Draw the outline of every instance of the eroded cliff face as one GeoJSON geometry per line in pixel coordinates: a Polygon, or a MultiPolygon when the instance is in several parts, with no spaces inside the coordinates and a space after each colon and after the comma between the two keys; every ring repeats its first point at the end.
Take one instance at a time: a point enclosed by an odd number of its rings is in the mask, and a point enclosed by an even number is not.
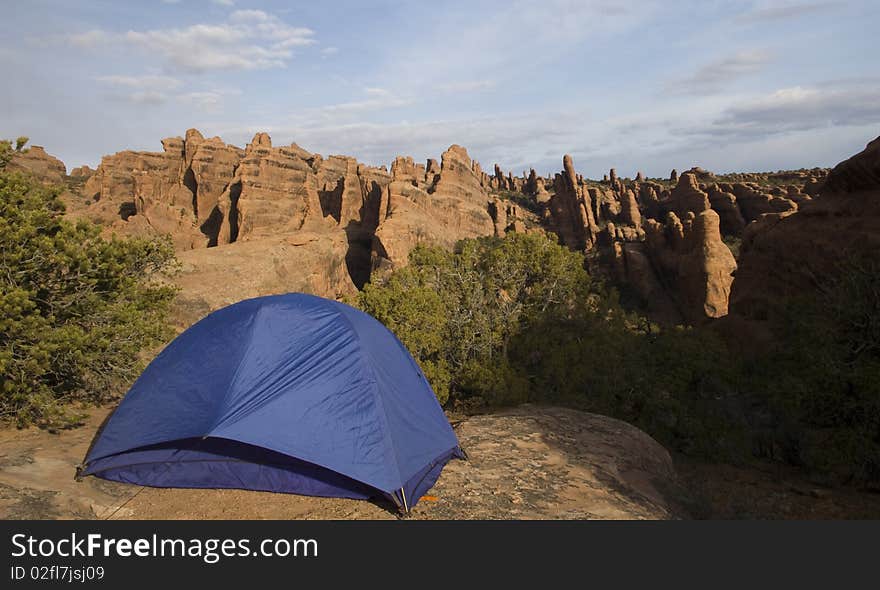
{"type": "Polygon", "coordinates": [[[477,163],[471,160],[465,148],[454,144],[444,153],[438,170],[435,162],[429,161],[427,166],[415,165],[411,158],[397,158],[392,165],[391,180],[385,188],[383,202],[374,236],[372,252],[374,269],[405,264],[410,251],[418,244],[423,243],[451,247],[460,239],[493,235],[496,227],[489,210],[493,210],[486,187],[487,178],[477,163]]]}
{"type": "Polygon", "coordinates": [[[373,271],[405,265],[410,251],[419,243],[451,247],[462,238],[497,235],[524,229],[515,205],[498,206],[489,195],[490,185],[503,178],[506,186],[522,186],[511,174],[488,177],[462,146],[452,145],[442,156],[440,163],[432,159],[421,165],[406,157],[397,157],[390,169],[370,167],[346,156],[313,154],[296,145],[274,146],[268,134],[258,132],[244,150],[215,137],[208,139],[192,128],[184,136],[164,139],[162,152],[123,151],[103,158],[97,170],[78,169],[77,177],[85,180],[81,191],[90,204],[77,214],[103,225],[106,233],[129,235],[170,235],[185,266],[180,281],[185,286],[188,310],[206,312],[240,298],[290,290],[305,290],[329,297],[343,297],[367,283],[373,271]]]}
{"type": "Polygon", "coordinates": [[[816,191],[816,196],[800,206],[796,213],[786,211],[766,214],[757,222],[747,227],[743,237],[740,264],[730,297],[730,314],[747,334],[772,331],[785,306],[796,296],[813,292],[840,274],[841,265],[853,260],[880,260],[880,136],[861,152],[836,166],[816,191]]]}

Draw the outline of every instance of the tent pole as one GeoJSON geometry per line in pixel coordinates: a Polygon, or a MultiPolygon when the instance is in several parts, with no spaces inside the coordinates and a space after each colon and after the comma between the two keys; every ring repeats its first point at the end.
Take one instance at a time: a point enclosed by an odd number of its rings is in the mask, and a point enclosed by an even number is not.
{"type": "Polygon", "coordinates": [[[405,513],[406,513],[410,512],[408,507],[404,489],[402,486],[401,490],[401,494],[403,502],[405,513]]]}

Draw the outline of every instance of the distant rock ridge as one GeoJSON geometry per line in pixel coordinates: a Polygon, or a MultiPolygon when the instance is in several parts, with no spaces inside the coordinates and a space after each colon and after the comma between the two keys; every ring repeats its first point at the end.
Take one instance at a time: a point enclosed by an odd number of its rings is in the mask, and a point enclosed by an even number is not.
{"type": "Polygon", "coordinates": [[[618,284],[628,287],[641,301],[651,316],[665,322],[697,323],[726,315],[737,262],[724,239],[739,240],[762,227],[761,219],[769,215],[789,215],[814,197],[825,172],[821,170],[782,173],[742,174],[735,176],[740,182],[727,182],[727,175],[721,177],[696,166],[680,174],[673,169],[669,181],[648,180],[642,172],[636,172],[634,181],[620,177],[613,167],[600,181],[586,180],[576,172],[572,158],[565,155],[562,170],[555,177],[552,194],[548,195],[535,174],[523,175],[522,191],[534,198],[546,228],[556,233],[562,243],[589,255],[591,271],[610,275],[618,284]]]}
{"type": "Polygon", "coordinates": [[[371,276],[406,264],[410,251],[420,243],[450,248],[461,238],[505,235],[511,232],[550,231],[567,247],[585,253],[590,272],[609,277],[636,297],[655,320],[694,324],[726,315],[732,290],[736,299],[748,298],[732,278],[750,272],[737,270],[736,249],[752,257],[766,234],[782,220],[797,217],[816,200],[875,186],[880,175],[873,156],[880,148],[874,140],[864,154],[843,162],[829,175],[825,169],[716,175],[697,166],[660,180],[636,171],[631,180],[612,169],[598,182],[578,174],[572,156],[564,156],[560,173],[544,177],[531,168],[518,176],[494,163],[489,174],[459,145],[453,144],[438,158],[416,163],[410,156],[397,156],[388,167],[367,166],[348,156],[314,154],[295,144],[277,146],[261,131],[243,149],[191,129],[181,137],[165,138],[160,152],[126,150],[104,157],[97,169],[75,167],[67,177],[64,165],[39,147],[14,158],[12,167],[28,171],[48,183],[68,182],[73,193],[69,214],[99,222],[108,233],[128,235],[170,235],[185,266],[180,282],[188,287],[190,317],[244,297],[296,288],[340,298],[363,286],[371,276]]]}

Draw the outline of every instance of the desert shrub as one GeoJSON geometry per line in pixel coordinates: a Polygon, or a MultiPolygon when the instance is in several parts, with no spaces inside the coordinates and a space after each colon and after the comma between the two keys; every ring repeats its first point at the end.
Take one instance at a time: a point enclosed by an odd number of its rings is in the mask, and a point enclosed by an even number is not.
{"type": "Polygon", "coordinates": [[[583,306],[569,317],[546,316],[519,335],[512,349],[512,363],[523,368],[530,377],[532,401],[567,405],[615,417],[637,425],[672,448],[698,456],[736,460],[743,457],[747,447],[742,430],[742,420],[727,401],[735,390],[737,372],[722,341],[707,332],[681,327],[659,327],[636,315],[625,311],[619,304],[615,292],[595,294],[592,306],[583,306]]]}
{"type": "Polygon", "coordinates": [[[536,215],[541,215],[542,211],[541,206],[536,199],[532,196],[519,191],[504,190],[496,193],[501,199],[511,201],[522,208],[535,214],[536,215]]]}
{"type": "Polygon", "coordinates": [[[749,357],[735,355],[711,329],[660,327],[623,308],[617,294],[583,271],[583,256],[560,247],[550,236],[514,234],[502,239],[464,240],[454,252],[422,247],[414,249],[408,266],[393,273],[383,282],[366,286],[358,304],[394,330],[421,364],[441,401],[502,405],[529,402],[565,405],[612,416],[635,424],[671,448],[701,458],[738,461],[756,455],[802,465],[828,480],[880,481],[880,262],[875,258],[857,258],[842,262],[838,271],[815,289],[788,302],[774,350],[749,357]]]}
{"type": "Polygon", "coordinates": [[[139,239],[103,239],[95,226],[84,222],[72,223],[62,217],[64,209],[55,189],[44,187],[25,175],[0,171],[0,416],[20,423],[60,424],[72,419],[65,403],[75,401],[103,402],[118,392],[119,385],[131,380],[140,371],[138,352],[164,340],[169,335],[165,317],[175,289],[152,281],[157,272],[170,269],[175,262],[171,241],[139,239]]]}
{"type": "Polygon", "coordinates": [[[791,298],[779,323],[779,343],[769,354],[744,362],[745,387],[767,407],[771,415],[775,448],[780,449],[781,458],[804,465],[831,478],[870,481],[880,481],[880,261],[872,257],[854,257],[840,262],[837,272],[821,281],[817,290],[791,298]]]}
{"type": "Polygon", "coordinates": [[[590,281],[584,270],[582,257],[558,245],[555,240],[536,234],[513,234],[506,238],[484,238],[463,240],[452,253],[439,248],[417,247],[411,253],[408,266],[395,272],[382,283],[367,284],[360,296],[359,305],[395,332],[421,365],[441,401],[477,396],[493,403],[511,403],[525,400],[528,394],[527,381],[520,368],[509,363],[507,351],[512,338],[541,313],[564,315],[589,293],[590,281]]]}
{"type": "Polygon", "coordinates": [[[616,293],[591,278],[584,270],[584,257],[561,246],[551,237],[540,234],[512,234],[505,238],[484,238],[460,242],[453,254],[438,248],[415,248],[408,266],[391,274],[383,283],[366,285],[358,304],[395,332],[419,362],[441,401],[502,405],[526,402],[560,404],[614,416],[637,424],[667,444],[699,455],[731,455],[741,450],[737,421],[726,413],[718,400],[729,390],[732,374],[721,366],[727,361],[723,345],[708,335],[685,329],[660,330],[622,308],[616,293]]]}
{"type": "Polygon", "coordinates": [[[10,140],[0,139],[0,171],[4,168],[14,156],[17,153],[27,152],[25,146],[30,138],[20,136],[14,143],[10,140]]]}

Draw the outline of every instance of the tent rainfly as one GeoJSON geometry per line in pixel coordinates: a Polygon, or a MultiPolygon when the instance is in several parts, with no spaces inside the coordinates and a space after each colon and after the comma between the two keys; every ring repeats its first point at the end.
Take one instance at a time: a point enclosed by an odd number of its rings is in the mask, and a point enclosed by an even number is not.
{"type": "Polygon", "coordinates": [[[399,340],[373,317],[345,304],[305,294],[286,294],[245,300],[212,313],[174,339],[146,368],[104,426],[88,453],[80,474],[153,487],[233,488],[346,498],[386,497],[406,512],[433,486],[449,459],[464,456],[457,439],[422,371],[399,340]]]}

